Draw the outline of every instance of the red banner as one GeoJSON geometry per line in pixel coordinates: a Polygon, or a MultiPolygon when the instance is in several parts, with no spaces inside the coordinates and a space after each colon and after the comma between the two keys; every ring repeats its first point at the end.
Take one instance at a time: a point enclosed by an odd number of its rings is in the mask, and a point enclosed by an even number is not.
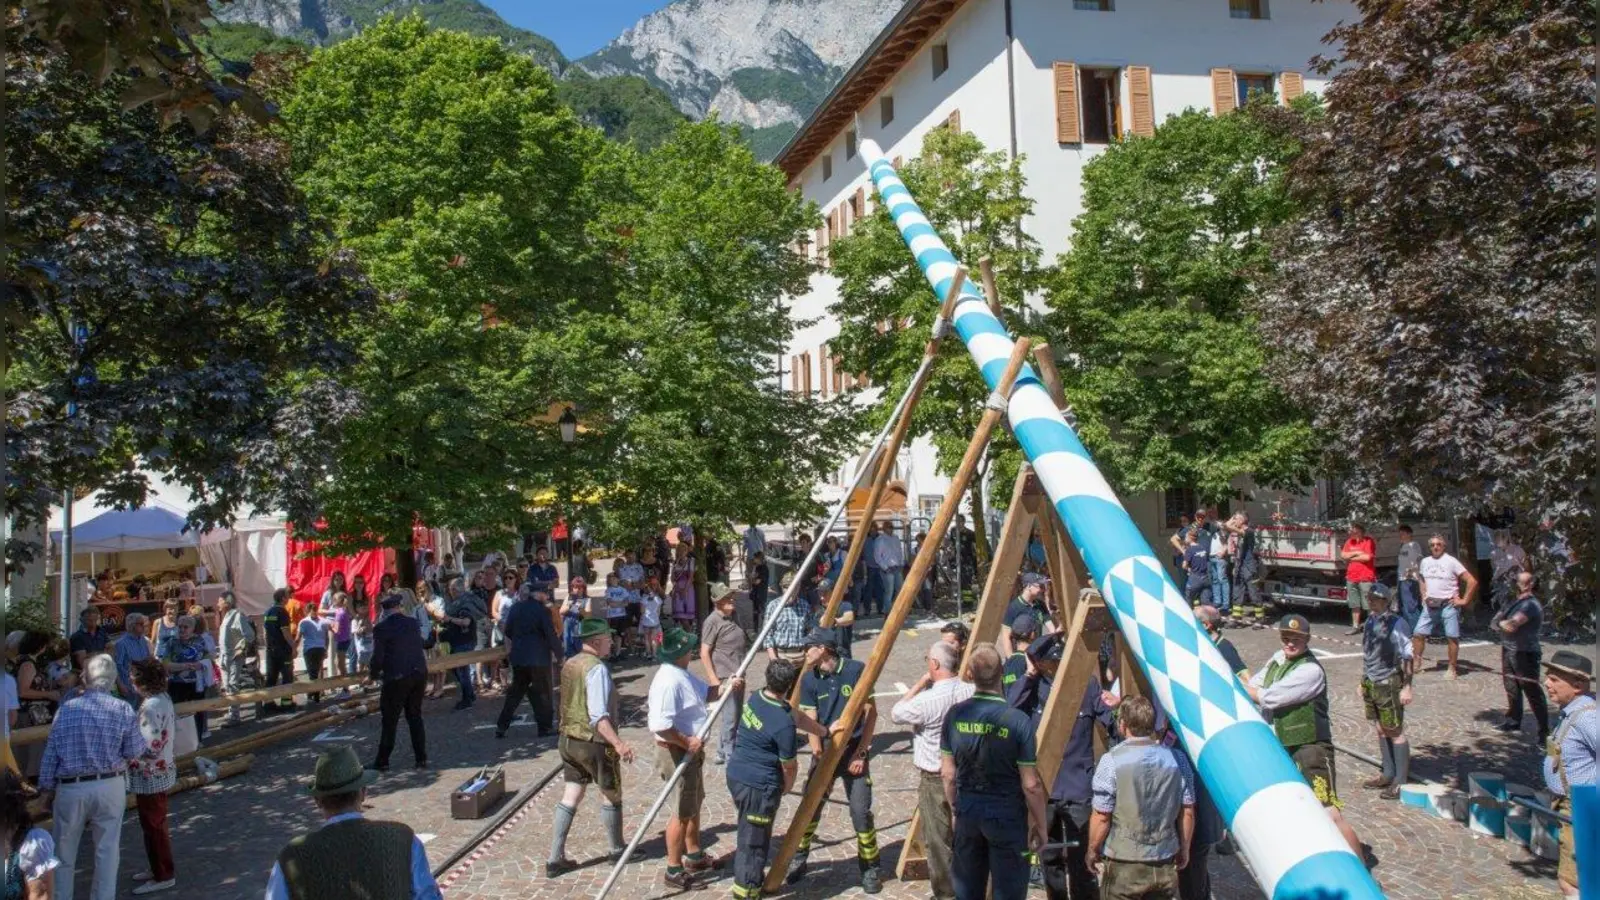
{"type": "Polygon", "coordinates": [[[346,556],[326,556],[319,553],[320,543],[295,538],[291,529],[287,537],[287,581],[297,599],[310,603],[319,602],[334,571],[343,572],[347,586],[357,574],[364,576],[370,594],[374,594],[383,574],[394,571],[393,551],[388,549],[373,549],[346,556]]]}

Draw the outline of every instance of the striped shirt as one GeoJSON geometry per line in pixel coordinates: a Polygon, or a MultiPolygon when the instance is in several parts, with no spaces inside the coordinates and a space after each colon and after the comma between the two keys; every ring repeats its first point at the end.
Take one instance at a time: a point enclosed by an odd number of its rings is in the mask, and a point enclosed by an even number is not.
{"type": "Polygon", "coordinates": [[[941,769],[940,739],[944,721],[949,710],[958,703],[971,698],[975,692],[975,686],[956,677],[951,677],[936,682],[926,690],[916,695],[903,698],[896,702],[891,711],[891,720],[897,724],[913,726],[913,760],[916,767],[924,772],[939,773],[941,769]]]}

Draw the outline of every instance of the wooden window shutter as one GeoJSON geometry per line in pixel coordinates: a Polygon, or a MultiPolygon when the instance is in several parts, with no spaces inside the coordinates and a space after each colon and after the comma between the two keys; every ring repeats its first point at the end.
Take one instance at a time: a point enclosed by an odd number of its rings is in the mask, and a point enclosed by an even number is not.
{"type": "Polygon", "coordinates": [[[827,344],[823,343],[819,347],[818,363],[819,367],[819,385],[822,396],[828,397],[830,385],[830,357],[827,344]]]}
{"type": "Polygon", "coordinates": [[[1131,134],[1145,138],[1154,134],[1154,116],[1151,83],[1151,71],[1149,66],[1128,66],[1127,71],[1131,111],[1131,134]]]}
{"type": "Polygon", "coordinates": [[[893,163],[893,167],[898,171],[903,167],[904,161],[902,156],[895,156],[893,163]]]}
{"type": "Polygon", "coordinates": [[[802,395],[809,396],[812,392],[812,375],[810,354],[808,350],[807,352],[800,354],[802,395]]]}
{"type": "Polygon", "coordinates": [[[858,221],[867,215],[867,196],[863,185],[857,189],[854,202],[853,212],[858,221]]]}
{"type": "Polygon", "coordinates": [[[791,355],[790,380],[790,387],[792,392],[798,394],[801,386],[800,379],[800,357],[797,355],[791,355]]]}
{"type": "Polygon", "coordinates": [[[1211,72],[1214,112],[1219,115],[1234,111],[1237,107],[1236,84],[1235,72],[1231,69],[1225,68],[1213,68],[1211,72]]]}
{"type": "Polygon", "coordinates": [[[1076,144],[1081,143],[1080,104],[1078,93],[1078,80],[1076,64],[1069,62],[1054,62],[1052,66],[1054,78],[1057,128],[1057,143],[1076,144]]]}
{"type": "Polygon", "coordinates": [[[848,390],[854,387],[854,378],[849,372],[843,372],[839,376],[843,389],[848,390]]]}
{"type": "Polygon", "coordinates": [[[953,133],[960,133],[961,129],[961,119],[960,110],[958,109],[952,111],[945,123],[953,133]]]}
{"type": "Polygon", "coordinates": [[[1280,85],[1280,93],[1282,100],[1285,104],[1304,94],[1304,82],[1302,73],[1295,71],[1284,71],[1279,75],[1280,85]]]}
{"type": "Polygon", "coordinates": [[[835,355],[830,358],[832,373],[832,387],[835,394],[841,393],[843,389],[848,388],[848,376],[841,372],[840,357],[835,355]]]}
{"type": "Polygon", "coordinates": [[[867,388],[871,386],[871,382],[870,378],[866,372],[861,372],[856,377],[858,385],[863,388],[867,388]]]}

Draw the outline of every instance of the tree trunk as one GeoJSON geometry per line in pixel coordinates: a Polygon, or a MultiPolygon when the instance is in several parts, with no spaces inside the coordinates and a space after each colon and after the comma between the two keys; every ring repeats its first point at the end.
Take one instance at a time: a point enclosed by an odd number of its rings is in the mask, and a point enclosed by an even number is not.
{"type": "Polygon", "coordinates": [[[413,589],[419,579],[415,564],[414,535],[410,524],[405,527],[406,541],[394,544],[396,578],[398,586],[407,589],[413,589]]]}
{"type": "Polygon", "coordinates": [[[986,523],[980,478],[974,478],[969,488],[969,492],[975,541],[975,552],[981,573],[985,571],[990,559],[989,543],[986,538],[986,523]]]}

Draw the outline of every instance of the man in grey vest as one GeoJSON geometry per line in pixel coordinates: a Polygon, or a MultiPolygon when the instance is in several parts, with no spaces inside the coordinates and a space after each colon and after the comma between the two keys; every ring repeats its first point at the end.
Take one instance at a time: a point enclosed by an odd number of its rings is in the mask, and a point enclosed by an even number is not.
{"type": "Polygon", "coordinates": [[[410,898],[414,900],[441,900],[441,892],[432,875],[422,841],[403,823],[367,821],[360,812],[368,787],[379,775],[374,771],[364,769],[353,749],[344,746],[318,757],[309,790],[326,821],[318,831],[293,839],[281,852],[268,880],[267,900],[345,900],[352,897],[410,898]]]}
{"type": "Polygon", "coordinates": [[[1367,594],[1368,618],[1363,627],[1363,674],[1361,689],[1366,718],[1375,724],[1383,764],[1381,773],[1363,782],[1362,787],[1369,789],[1382,789],[1381,798],[1388,800],[1398,799],[1402,787],[1408,779],[1410,754],[1408,742],[1404,734],[1404,708],[1412,702],[1411,648],[1408,628],[1404,620],[1392,607],[1389,588],[1381,582],[1370,584],[1367,594]]]}
{"type": "Polygon", "coordinates": [[[1195,821],[1195,778],[1185,758],[1155,740],[1155,710],[1149,699],[1133,695],[1120,702],[1118,729],[1124,740],[1101,757],[1094,774],[1087,863],[1100,877],[1101,900],[1177,897],[1178,871],[1187,866],[1195,821]]]}

